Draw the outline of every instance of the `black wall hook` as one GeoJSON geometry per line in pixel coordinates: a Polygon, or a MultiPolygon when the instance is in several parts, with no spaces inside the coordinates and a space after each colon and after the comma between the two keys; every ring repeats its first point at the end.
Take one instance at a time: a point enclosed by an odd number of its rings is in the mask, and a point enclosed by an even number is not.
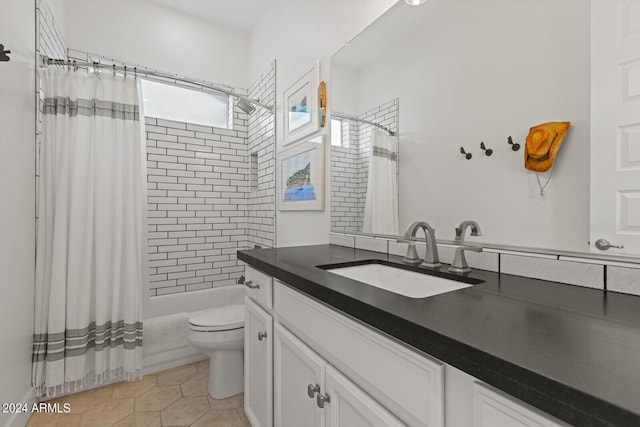
{"type": "Polygon", "coordinates": [[[0,61],[5,62],[6,62],[10,61],[10,57],[7,55],[11,53],[11,51],[9,50],[5,50],[3,44],[0,44],[0,61]]]}
{"type": "Polygon", "coordinates": [[[467,153],[463,147],[460,147],[460,153],[465,155],[465,158],[468,160],[472,158],[472,154],[471,153],[467,153]]]}
{"type": "Polygon", "coordinates": [[[513,151],[518,151],[520,148],[520,144],[516,143],[514,143],[512,137],[510,136],[509,135],[507,140],[508,144],[510,144],[513,151]]]}
{"type": "Polygon", "coordinates": [[[480,148],[484,151],[485,151],[486,156],[491,156],[493,152],[493,150],[491,149],[487,149],[484,143],[485,142],[481,142],[480,144],[480,148]]]}

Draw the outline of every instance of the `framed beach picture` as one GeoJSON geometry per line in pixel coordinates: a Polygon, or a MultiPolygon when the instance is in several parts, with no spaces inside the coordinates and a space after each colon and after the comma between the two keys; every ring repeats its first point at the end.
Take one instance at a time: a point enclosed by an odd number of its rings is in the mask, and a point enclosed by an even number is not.
{"type": "Polygon", "coordinates": [[[305,141],[292,148],[279,153],[279,186],[278,207],[280,211],[324,210],[324,135],[315,138],[305,141]]]}
{"type": "Polygon", "coordinates": [[[318,103],[317,95],[319,76],[319,67],[317,63],[315,66],[284,91],[283,98],[284,113],[283,140],[285,146],[319,130],[318,103]]]}

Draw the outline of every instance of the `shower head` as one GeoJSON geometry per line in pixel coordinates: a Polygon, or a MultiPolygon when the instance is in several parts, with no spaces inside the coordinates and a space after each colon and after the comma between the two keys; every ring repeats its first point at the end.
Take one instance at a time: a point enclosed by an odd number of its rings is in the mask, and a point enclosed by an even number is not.
{"type": "Polygon", "coordinates": [[[250,102],[244,99],[240,98],[238,98],[237,107],[241,109],[244,112],[249,115],[256,109],[250,102]]]}

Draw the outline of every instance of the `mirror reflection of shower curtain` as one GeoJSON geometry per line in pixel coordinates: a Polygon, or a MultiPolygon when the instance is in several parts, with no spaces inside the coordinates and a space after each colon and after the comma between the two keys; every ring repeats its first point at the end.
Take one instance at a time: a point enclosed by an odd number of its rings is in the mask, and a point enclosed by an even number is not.
{"type": "Polygon", "coordinates": [[[399,235],[398,214],[398,187],[397,183],[398,135],[389,135],[381,130],[373,129],[372,136],[367,188],[362,232],[391,235],[399,235]]]}

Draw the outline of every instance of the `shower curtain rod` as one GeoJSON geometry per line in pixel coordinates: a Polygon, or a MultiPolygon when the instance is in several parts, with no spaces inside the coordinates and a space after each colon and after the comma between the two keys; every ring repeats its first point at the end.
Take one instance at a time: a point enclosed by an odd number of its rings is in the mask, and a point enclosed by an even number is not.
{"type": "Polygon", "coordinates": [[[77,69],[78,67],[109,70],[126,74],[131,73],[135,75],[146,77],[153,81],[153,77],[157,77],[156,81],[162,81],[171,80],[174,84],[185,83],[184,87],[199,89],[207,89],[215,92],[219,92],[260,107],[273,113],[273,106],[261,102],[257,100],[244,95],[239,94],[233,91],[205,81],[176,74],[163,72],[144,67],[112,64],[105,64],[98,61],[89,61],[70,59],[58,59],[42,56],[43,67],[52,66],[59,66],[72,67],[77,69]]]}
{"type": "Polygon", "coordinates": [[[396,134],[388,128],[378,123],[363,119],[350,115],[342,113],[337,112],[333,112],[331,117],[334,117],[348,120],[368,124],[378,128],[386,132],[390,137],[396,134]]]}

